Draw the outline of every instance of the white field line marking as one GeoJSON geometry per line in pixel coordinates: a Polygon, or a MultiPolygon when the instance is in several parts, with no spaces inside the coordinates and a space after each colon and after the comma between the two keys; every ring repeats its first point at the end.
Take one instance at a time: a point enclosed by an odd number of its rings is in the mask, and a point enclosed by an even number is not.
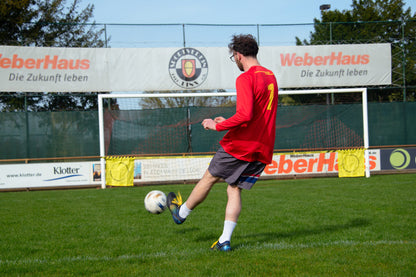
{"type": "Polygon", "coordinates": [[[384,240],[380,241],[359,241],[343,240],[339,241],[316,243],[287,243],[283,242],[277,243],[266,243],[254,245],[249,245],[240,247],[240,248],[255,249],[283,249],[281,250],[290,249],[295,249],[316,248],[324,247],[341,246],[367,246],[390,245],[416,245],[416,241],[411,240],[407,241],[406,240],[392,241],[388,241],[384,240]]]}
{"type": "MultiPolygon", "coordinates": [[[[87,256],[66,257],[58,259],[51,259],[47,257],[43,258],[7,260],[0,260],[0,266],[9,265],[23,265],[46,264],[52,264],[71,262],[79,262],[90,261],[94,262],[107,261],[118,261],[135,259],[156,258],[165,257],[173,255],[178,256],[192,253],[188,251],[184,251],[182,254],[177,252],[158,252],[139,255],[128,255],[128,254],[116,257],[104,256],[99,257],[87,256]]],[[[383,240],[379,241],[359,241],[343,240],[341,241],[337,241],[322,243],[287,243],[283,242],[279,243],[259,243],[255,245],[243,245],[237,248],[240,249],[251,249],[255,250],[264,249],[275,249],[279,250],[292,249],[299,249],[314,248],[338,246],[343,246],[347,247],[352,246],[367,246],[390,245],[416,245],[416,241],[411,240],[407,241],[406,240],[390,241],[383,240]]],[[[202,249],[198,251],[191,251],[194,253],[202,253],[206,251],[202,249]]]]}

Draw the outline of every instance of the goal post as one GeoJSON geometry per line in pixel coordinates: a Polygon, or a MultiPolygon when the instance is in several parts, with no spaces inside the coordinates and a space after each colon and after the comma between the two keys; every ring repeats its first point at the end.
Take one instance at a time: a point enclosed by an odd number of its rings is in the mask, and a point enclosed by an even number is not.
{"type": "Polygon", "coordinates": [[[279,95],[285,95],[308,94],[322,94],[345,93],[356,93],[361,94],[362,99],[361,104],[362,102],[363,138],[363,144],[365,160],[365,175],[368,179],[370,176],[369,153],[369,136],[368,121],[367,88],[345,88],[341,89],[322,89],[300,90],[279,90],[279,95]]]}
{"type": "MultiPolygon", "coordinates": [[[[105,118],[105,110],[110,108],[105,106],[104,101],[106,99],[114,99],[136,99],[132,102],[142,99],[151,98],[160,99],[164,98],[169,99],[193,98],[228,97],[235,97],[237,92],[233,91],[231,92],[201,92],[195,93],[191,92],[181,93],[149,93],[127,94],[99,94],[98,97],[99,135],[101,170],[101,187],[105,189],[106,185],[105,157],[109,155],[106,152],[106,134],[104,118],[105,118]]],[[[279,97],[286,95],[292,97],[302,95],[320,95],[349,94],[354,94],[361,95],[362,112],[362,144],[360,147],[364,148],[365,158],[365,173],[366,177],[370,177],[369,160],[369,152],[368,154],[369,144],[368,117],[367,98],[367,88],[340,88],[338,89],[321,89],[299,90],[279,90],[279,97]]],[[[133,153],[119,153],[116,155],[130,155],[133,153]]],[[[151,140],[154,138],[143,135],[147,140],[151,140]]],[[[212,109],[216,108],[212,106],[205,109],[212,109]]],[[[171,119],[166,116],[162,120],[171,119]]],[[[130,137],[134,137],[134,133],[128,136],[130,137]]],[[[279,115],[276,123],[279,124],[279,115]]],[[[189,125],[189,122],[185,122],[184,125],[189,125]]],[[[171,124],[175,128],[175,123],[171,124]]],[[[118,107],[121,111],[122,107],[118,107]]],[[[109,144],[107,141],[107,148],[109,144]]],[[[189,108],[187,112],[189,113],[189,108]]]]}
{"type": "Polygon", "coordinates": [[[231,96],[235,96],[237,92],[220,92],[216,93],[165,93],[153,94],[149,93],[135,94],[99,94],[98,97],[99,121],[99,135],[100,153],[101,175],[101,186],[104,190],[106,187],[106,183],[105,158],[106,154],[105,149],[104,123],[104,106],[103,99],[117,98],[121,99],[126,98],[171,98],[176,97],[180,98],[191,97],[211,97],[215,96],[222,97],[231,96]]]}

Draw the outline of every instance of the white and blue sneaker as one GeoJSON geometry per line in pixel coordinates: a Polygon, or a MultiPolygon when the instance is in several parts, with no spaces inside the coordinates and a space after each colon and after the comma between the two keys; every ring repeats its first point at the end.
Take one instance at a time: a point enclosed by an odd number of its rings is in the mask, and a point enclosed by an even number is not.
{"type": "Polygon", "coordinates": [[[218,242],[220,241],[218,240],[215,242],[214,242],[210,249],[212,250],[216,250],[226,252],[231,251],[230,241],[226,241],[222,243],[218,242]]]}
{"type": "Polygon", "coordinates": [[[182,198],[180,193],[178,191],[178,195],[172,192],[170,192],[167,197],[167,206],[169,209],[171,213],[173,219],[176,224],[182,224],[186,219],[179,216],[179,211],[180,207],[183,203],[182,198]]]}

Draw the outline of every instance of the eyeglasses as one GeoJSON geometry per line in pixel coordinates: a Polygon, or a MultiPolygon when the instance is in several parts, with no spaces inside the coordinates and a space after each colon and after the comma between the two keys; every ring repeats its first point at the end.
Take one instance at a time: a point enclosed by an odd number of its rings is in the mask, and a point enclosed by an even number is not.
{"type": "Polygon", "coordinates": [[[234,54],[230,56],[230,60],[233,62],[235,62],[234,54]]]}

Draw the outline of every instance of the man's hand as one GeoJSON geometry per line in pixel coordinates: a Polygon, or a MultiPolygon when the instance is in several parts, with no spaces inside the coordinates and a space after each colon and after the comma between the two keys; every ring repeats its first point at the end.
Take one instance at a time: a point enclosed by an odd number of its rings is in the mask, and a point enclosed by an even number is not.
{"type": "Polygon", "coordinates": [[[225,118],[220,116],[221,117],[216,117],[214,120],[215,123],[220,123],[226,120],[225,118]]]}
{"type": "Polygon", "coordinates": [[[204,119],[202,122],[202,127],[203,125],[204,129],[209,130],[216,130],[216,124],[217,124],[214,120],[210,119],[204,119]]]}

